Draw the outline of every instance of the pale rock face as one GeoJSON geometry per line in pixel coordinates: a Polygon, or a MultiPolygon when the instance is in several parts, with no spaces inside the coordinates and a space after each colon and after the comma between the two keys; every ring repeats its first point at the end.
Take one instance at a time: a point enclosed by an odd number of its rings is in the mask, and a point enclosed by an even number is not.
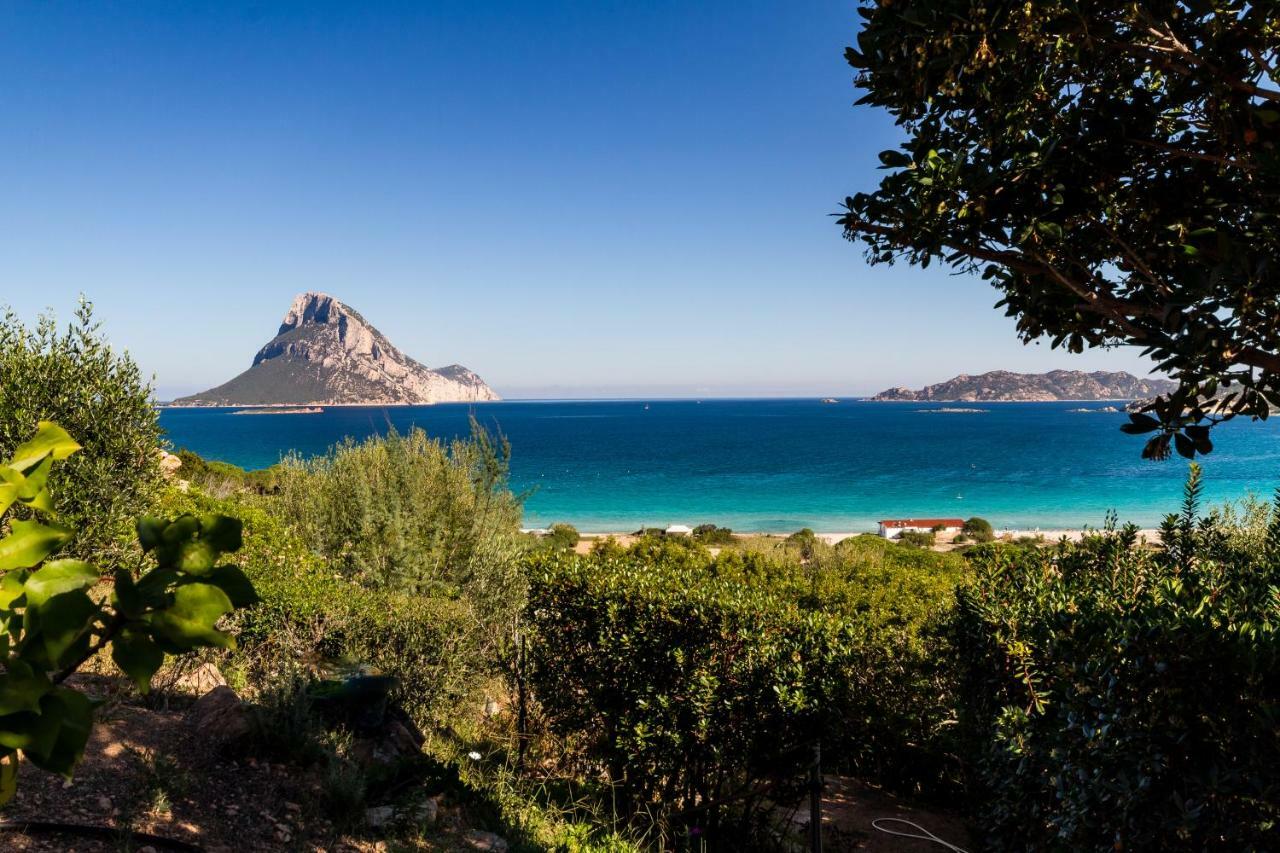
{"type": "Polygon", "coordinates": [[[297,295],[284,317],[275,338],[262,347],[249,370],[222,386],[175,402],[182,404],[200,405],[329,404],[418,404],[492,401],[500,398],[474,373],[456,364],[434,370],[405,355],[356,311],[328,294],[310,292],[297,295]]]}

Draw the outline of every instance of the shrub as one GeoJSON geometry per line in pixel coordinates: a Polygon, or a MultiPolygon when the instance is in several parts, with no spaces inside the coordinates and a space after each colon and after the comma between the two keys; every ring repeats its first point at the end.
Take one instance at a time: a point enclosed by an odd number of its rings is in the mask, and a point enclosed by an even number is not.
{"type": "Polygon", "coordinates": [[[994,530],[989,521],[979,517],[971,517],[962,525],[961,533],[969,539],[976,542],[981,543],[993,541],[995,537],[994,530]]]}
{"type": "Polygon", "coordinates": [[[703,544],[719,546],[734,544],[735,540],[732,530],[726,527],[719,527],[713,524],[699,525],[693,529],[693,537],[703,544]]]}
{"type": "Polygon", "coordinates": [[[576,528],[568,524],[561,523],[552,525],[547,535],[542,538],[541,544],[551,550],[572,551],[581,539],[580,535],[576,528]]]}
{"type": "Polygon", "coordinates": [[[175,489],[167,492],[163,505],[168,512],[233,512],[243,520],[244,544],[236,558],[258,591],[260,603],[252,609],[236,613],[231,622],[241,642],[226,666],[242,671],[257,689],[276,693],[332,664],[344,661],[363,663],[400,680],[394,696],[424,729],[456,724],[461,706],[479,705],[478,692],[503,668],[505,635],[491,623],[477,619],[475,607],[464,598],[416,595],[385,587],[370,587],[337,573],[277,516],[273,498],[242,494],[219,499],[193,489],[183,494],[175,489]]]}
{"type": "Polygon", "coordinates": [[[1239,550],[1235,543],[1260,540],[1198,516],[1198,472],[1193,471],[1183,513],[1166,521],[1166,545],[1161,551],[1141,545],[1134,527],[1108,528],[1077,545],[1062,542],[1051,548],[985,546],[974,554],[977,583],[962,591],[952,624],[959,668],[958,708],[982,804],[980,820],[996,850],[1076,849],[1257,850],[1273,847],[1280,812],[1280,742],[1276,736],[1280,705],[1280,505],[1257,549],[1239,550]]]}
{"type": "Polygon", "coordinates": [[[229,463],[213,460],[206,460],[190,450],[180,449],[175,452],[181,463],[177,476],[211,495],[225,497],[237,492],[251,492],[259,494],[270,494],[279,492],[277,465],[259,470],[249,471],[229,463]]]}
{"type": "Polygon", "coordinates": [[[520,533],[521,501],[507,486],[508,448],[473,422],[472,438],[445,443],[431,438],[420,429],[336,446],[327,455],[308,461],[288,457],[279,468],[280,496],[265,503],[336,572],[360,585],[462,600],[480,622],[490,626],[509,622],[524,604],[524,582],[519,562],[527,547],[520,533]]]}
{"type": "Polygon", "coordinates": [[[738,832],[761,817],[766,800],[783,801],[805,773],[813,740],[821,737],[827,769],[854,772],[892,784],[938,785],[948,770],[936,736],[945,713],[938,652],[927,632],[960,576],[962,560],[931,554],[910,555],[917,565],[899,564],[890,544],[854,544],[803,567],[793,555],[725,549],[714,561],[702,547],[663,548],[642,541],[620,557],[534,557],[529,605],[531,685],[553,730],[585,749],[582,776],[604,774],[623,813],[655,815],[674,832],[683,820],[707,828],[709,843],[731,845],[738,832]]]}
{"type": "Polygon", "coordinates": [[[903,530],[895,540],[900,544],[907,547],[920,548],[930,548],[936,543],[936,534],[932,532],[917,531],[911,530],[903,530]]]}
{"type": "Polygon", "coordinates": [[[106,342],[92,318],[92,305],[82,299],[74,321],[61,333],[52,317],[42,315],[34,329],[26,329],[11,310],[0,319],[0,458],[5,458],[35,431],[40,420],[54,421],[74,435],[85,451],[68,460],[62,469],[55,502],[60,518],[76,531],[75,539],[67,544],[63,553],[86,558],[119,556],[120,544],[129,540],[132,520],[146,512],[161,483],[157,452],[161,437],[150,387],[128,354],[116,352],[106,342]]]}
{"type": "Polygon", "coordinates": [[[180,654],[202,646],[234,647],[235,639],[215,626],[224,615],[257,600],[252,586],[238,567],[218,564],[220,557],[241,547],[240,523],[231,517],[185,515],[171,521],[145,517],[136,524],[139,543],[158,565],[137,579],[127,569],[116,569],[108,603],[90,596],[88,590],[100,581],[100,569],[80,559],[48,559],[72,538],[73,529],[56,521],[48,481],[53,466],[82,449],[63,428],[42,421],[32,439],[16,448],[11,459],[0,468],[0,519],[15,506],[33,518],[8,517],[8,533],[0,539],[0,623],[6,627],[4,672],[0,682],[0,804],[15,794],[19,750],[24,759],[45,770],[69,776],[81,758],[93,724],[93,703],[85,695],[61,685],[91,657],[110,646],[113,663],[145,692],[167,654],[180,654]]]}

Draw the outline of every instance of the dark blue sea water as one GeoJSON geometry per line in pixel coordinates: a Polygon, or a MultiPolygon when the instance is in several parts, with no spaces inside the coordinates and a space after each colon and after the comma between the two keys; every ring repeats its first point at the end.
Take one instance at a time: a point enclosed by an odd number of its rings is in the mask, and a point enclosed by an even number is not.
{"type": "MultiPolygon", "coordinates": [[[[415,425],[438,437],[465,435],[471,411],[486,425],[499,429],[512,441],[512,480],[516,489],[535,489],[526,506],[526,524],[534,527],[565,520],[585,531],[614,531],[669,524],[712,522],[741,530],[791,531],[804,526],[831,532],[871,529],[879,517],[984,515],[1000,528],[1100,526],[1108,509],[1116,509],[1122,518],[1149,527],[1176,507],[1187,468],[1185,459],[1153,464],[1139,458],[1142,440],[1119,433],[1125,414],[1070,411],[1102,408],[1105,403],[977,404],[984,413],[942,413],[936,404],[770,400],[519,402],[401,408],[331,408],[320,414],[233,415],[230,409],[165,409],[159,417],[173,445],[250,468],[269,466],[289,451],[315,455],[346,436],[360,437],[415,425]]],[[[1216,451],[1203,460],[1207,495],[1214,501],[1269,494],[1280,482],[1280,423],[1233,422],[1215,430],[1216,451]]]]}

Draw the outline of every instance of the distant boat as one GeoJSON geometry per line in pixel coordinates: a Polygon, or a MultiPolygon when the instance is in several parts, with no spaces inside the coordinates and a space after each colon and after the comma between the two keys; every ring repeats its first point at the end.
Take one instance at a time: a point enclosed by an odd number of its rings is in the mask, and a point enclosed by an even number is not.
{"type": "Polygon", "coordinates": [[[645,409],[643,410],[649,410],[650,408],[649,404],[645,404],[643,408],[645,409]]]}
{"type": "Polygon", "coordinates": [[[841,402],[837,399],[833,398],[823,398],[820,403],[827,404],[835,404],[841,402]]]}

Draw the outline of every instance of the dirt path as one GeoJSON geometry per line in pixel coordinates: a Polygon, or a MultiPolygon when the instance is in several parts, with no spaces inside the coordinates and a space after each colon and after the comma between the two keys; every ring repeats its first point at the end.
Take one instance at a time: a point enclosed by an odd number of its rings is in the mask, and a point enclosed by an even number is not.
{"type": "MultiPolygon", "coordinates": [[[[963,820],[956,815],[920,806],[847,777],[828,776],[824,778],[823,813],[823,840],[825,853],[841,853],[845,851],[870,851],[880,853],[938,853],[947,849],[936,843],[894,836],[876,830],[871,822],[880,818],[895,818],[913,821],[944,840],[970,851],[976,851],[963,820]]],[[[801,838],[807,834],[809,818],[806,806],[792,818],[801,838]]],[[[910,832],[916,831],[901,825],[889,825],[895,829],[910,832]]]]}

